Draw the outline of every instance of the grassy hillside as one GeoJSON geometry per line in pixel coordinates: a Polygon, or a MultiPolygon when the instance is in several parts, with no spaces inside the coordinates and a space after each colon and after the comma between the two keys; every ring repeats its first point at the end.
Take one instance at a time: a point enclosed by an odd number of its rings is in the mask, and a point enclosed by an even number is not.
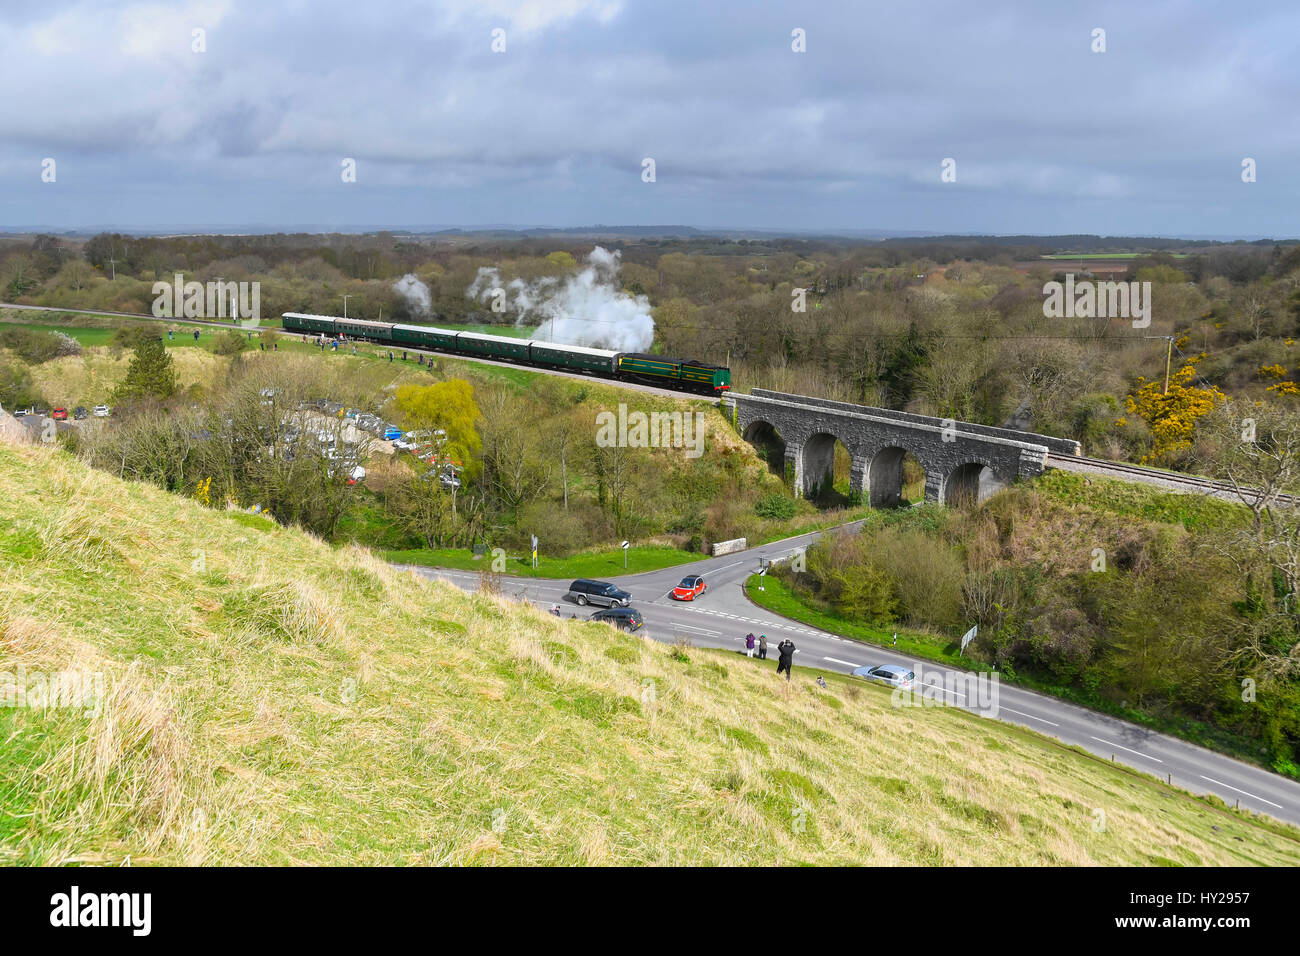
{"type": "Polygon", "coordinates": [[[776,679],[772,663],[621,636],[603,626],[565,622],[509,603],[396,573],[363,551],[338,549],[242,512],[214,512],[146,485],[127,485],[47,448],[0,448],[0,670],[82,667],[105,673],[106,699],[101,710],[0,708],[0,861],[34,863],[418,863],[1297,864],[1300,834],[1232,812],[1021,731],[947,709],[892,709],[888,692],[829,675],[825,691],[800,667],[792,683],[776,679]]]}

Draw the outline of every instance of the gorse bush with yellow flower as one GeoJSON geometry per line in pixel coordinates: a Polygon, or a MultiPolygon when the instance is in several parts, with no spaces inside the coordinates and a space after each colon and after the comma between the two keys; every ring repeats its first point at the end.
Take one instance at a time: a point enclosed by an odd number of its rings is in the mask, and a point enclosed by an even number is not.
{"type": "Polygon", "coordinates": [[[1214,386],[1200,387],[1193,384],[1196,363],[1205,358],[1203,354],[1185,362],[1171,377],[1167,394],[1163,389],[1162,382],[1138,377],[1138,389],[1125,400],[1127,411],[1146,421],[1152,440],[1151,450],[1141,458],[1143,463],[1168,461],[1190,447],[1198,420],[1226,400],[1227,396],[1214,386]]]}
{"type": "Polygon", "coordinates": [[[211,488],[212,478],[208,477],[197,482],[194,495],[195,499],[205,506],[211,506],[211,488]]]}

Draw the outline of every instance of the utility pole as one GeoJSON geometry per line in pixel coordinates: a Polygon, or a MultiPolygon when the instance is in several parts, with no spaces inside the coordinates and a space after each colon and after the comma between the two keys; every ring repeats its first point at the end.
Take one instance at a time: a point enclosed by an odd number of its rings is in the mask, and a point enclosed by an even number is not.
{"type": "Polygon", "coordinates": [[[115,259],[111,255],[109,258],[111,270],[111,281],[115,281],[115,259]]]}
{"type": "Polygon", "coordinates": [[[1166,363],[1163,385],[1162,394],[1167,395],[1168,393],[1171,370],[1172,351],[1174,340],[1174,335],[1167,336],[1144,336],[1144,338],[1151,339],[1160,339],[1165,340],[1167,344],[1166,363]]]}
{"type": "Polygon", "coordinates": [[[1174,339],[1172,335],[1167,338],[1167,350],[1165,374],[1162,394],[1167,395],[1169,387],[1172,352],[1173,343],[1174,339]]]}
{"type": "Polygon", "coordinates": [[[352,296],[348,295],[342,295],[344,308],[343,317],[347,319],[347,300],[352,296]]]}

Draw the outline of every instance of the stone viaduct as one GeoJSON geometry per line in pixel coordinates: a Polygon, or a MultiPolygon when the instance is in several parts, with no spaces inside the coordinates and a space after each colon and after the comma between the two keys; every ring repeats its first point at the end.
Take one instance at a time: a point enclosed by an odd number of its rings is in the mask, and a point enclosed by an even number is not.
{"type": "Polygon", "coordinates": [[[851,458],[850,487],[874,508],[900,503],[904,454],[910,453],[925,470],[925,500],[939,503],[978,502],[1017,479],[1042,473],[1049,451],[1055,455],[1079,455],[1080,445],[1071,440],[884,409],[754,388],[750,394],[732,393],[723,399],[724,408],[734,406],[736,423],[747,441],[767,448],[770,462],[783,454],[787,474],[793,473],[795,494],[809,497],[833,470],[835,440],[839,439],[851,458]]]}

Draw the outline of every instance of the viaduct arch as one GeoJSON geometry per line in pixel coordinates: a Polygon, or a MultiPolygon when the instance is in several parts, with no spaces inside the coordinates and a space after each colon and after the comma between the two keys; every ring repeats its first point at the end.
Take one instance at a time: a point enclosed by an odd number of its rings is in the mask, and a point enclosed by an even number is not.
{"type": "Polygon", "coordinates": [[[874,508],[899,503],[904,455],[910,453],[925,470],[925,500],[946,504],[977,503],[1016,480],[1040,474],[1045,469],[1047,454],[1079,456],[1080,444],[1072,440],[755,388],[750,394],[730,393],[722,403],[734,408],[737,426],[747,439],[763,448],[771,465],[783,460],[785,472],[793,474],[796,495],[812,495],[831,467],[837,438],[848,451],[851,459],[850,487],[874,508]]]}

